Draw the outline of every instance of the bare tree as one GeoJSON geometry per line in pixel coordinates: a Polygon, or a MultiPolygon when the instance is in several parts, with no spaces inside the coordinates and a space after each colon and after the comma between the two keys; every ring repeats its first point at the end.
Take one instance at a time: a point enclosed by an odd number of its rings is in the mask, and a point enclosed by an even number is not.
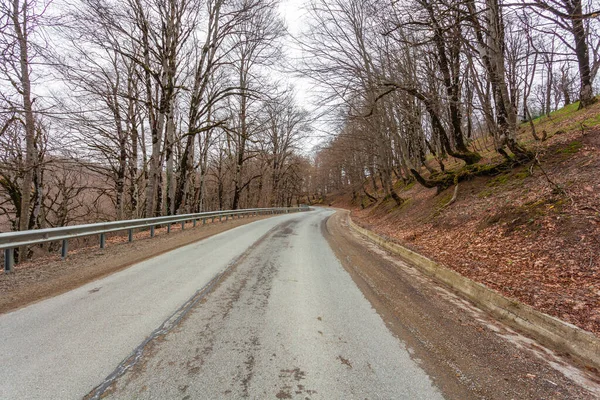
{"type": "Polygon", "coordinates": [[[592,84],[600,65],[600,55],[598,51],[600,47],[600,41],[596,33],[594,33],[596,20],[600,9],[591,9],[591,6],[598,6],[592,2],[585,6],[581,0],[558,0],[554,1],[542,0],[522,0],[519,5],[527,7],[542,19],[550,22],[560,29],[569,33],[572,38],[571,42],[560,34],[556,36],[563,42],[563,44],[575,54],[578,67],[580,84],[579,95],[581,107],[587,107],[595,102],[592,84]],[[593,59],[590,59],[590,40],[594,40],[591,44],[593,59]],[[594,22],[593,26],[588,22],[594,22]]]}
{"type": "Polygon", "coordinates": [[[247,17],[241,23],[232,39],[232,61],[239,90],[236,115],[232,117],[236,122],[228,130],[230,137],[228,143],[235,159],[235,165],[233,197],[231,205],[232,210],[238,208],[242,191],[259,175],[245,177],[244,163],[255,156],[247,149],[260,127],[252,124],[249,113],[253,104],[261,93],[258,80],[257,68],[276,59],[280,53],[278,41],[284,33],[284,28],[275,8],[276,2],[269,0],[242,1],[246,5],[247,17]]]}
{"type": "Polygon", "coordinates": [[[291,92],[287,91],[278,96],[265,102],[266,128],[264,135],[264,148],[262,152],[267,159],[270,172],[270,191],[268,205],[273,206],[283,206],[286,202],[285,196],[290,192],[282,187],[287,176],[289,176],[295,166],[291,159],[300,149],[300,144],[310,130],[307,112],[296,107],[291,92]]]}
{"type": "Polygon", "coordinates": [[[0,8],[0,25],[3,26],[2,33],[2,72],[15,91],[18,99],[11,105],[23,127],[25,136],[23,174],[20,189],[19,220],[18,224],[19,230],[25,230],[30,228],[30,212],[34,174],[34,169],[37,163],[37,156],[35,146],[36,126],[33,103],[31,76],[32,65],[35,54],[32,50],[31,38],[43,13],[40,9],[40,5],[35,2],[13,0],[9,2],[3,2],[0,8]]]}

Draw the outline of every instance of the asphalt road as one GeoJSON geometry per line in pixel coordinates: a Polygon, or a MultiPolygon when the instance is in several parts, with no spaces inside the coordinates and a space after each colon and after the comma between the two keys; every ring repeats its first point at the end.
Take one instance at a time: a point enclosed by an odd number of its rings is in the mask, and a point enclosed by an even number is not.
{"type": "Polygon", "coordinates": [[[355,238],[345,238],[353,244],[339,242],[341,235],[328,230],[324,224],[333,211],[319,210],[312,212],[279,216],[245,225],[154,258],[67,293],[0,316],[0,399],[70,399],[83,398],[165,399],[293,399],[365,399],[513,398],[504,386],[519,388],[525,398],[593,398],[596,386],[565,366],[562,373],[543,360],[524,363],[510,359],[529,350],[518,348],[516,339],[490,333],[489,337],[477,334],[477,345],[467,349],[480,364],[495,364],[493,369],[467,368],[452,350],[464,352],[472,334],[462,332],[464,322],[476,324],[478,315],[455,309],[457,321],[443,327],[454,336],[451,341],[419,324],[423,314],[447,313],[448,298],[431,288],[431,296],[440,296],[439,305],[422,297],[421,285],[436,286],[413,275],[385,279],[406,279],[407,294],[395,293],[396,307],[419,312],[399,322],[376,297],[387,297],[384,291],[375,296],[368,287],[377,283],[377,276],[360,275],[350,268],[367,260],[360,271],[373,271],[382,276],[379,267],[390,264],[355,238]],[[467,375],[457,373],[458,368],[445,368],[433,355],[443,348],[449,365],[460,367],[467,375]],[[478,378],[497,391],[483,395],[475,387],[478,378]],[[407,327],[413,336],[407,336],[390,326],[394,323],[407,327]],[[429,343],[424,347],[412,340],[415,331],[429,343]],[[542,376],[553,385],[539,383],[530,376],[542,376]],[[510,358],[508,364],[498,357],[499,351],[510,358]]]}
{"type": "Polygon", "coordinates": [[[0,399],[71,399],[82,398],[112,372],[118,364],[199,290],[249,248],[257,239],[282,222],[298,218],[296,213],[262,220],[227,231],[191,245],[183,247],[135,265],[127,269],[64,294],[0,316],[0,365],[2,378],[0,382],[0,399]]]}

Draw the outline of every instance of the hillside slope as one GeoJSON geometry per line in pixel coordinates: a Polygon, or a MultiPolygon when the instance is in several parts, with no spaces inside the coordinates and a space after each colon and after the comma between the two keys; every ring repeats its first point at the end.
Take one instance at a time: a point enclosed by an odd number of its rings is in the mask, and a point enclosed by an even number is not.
{"type": "Polygon", "coordinates": [[[575,104],[534,121],[538,135],[546,132],[548,139],[544,142],[534,142],[529,125],[522,127],[520,141],[538,153],[539,164],[531,163],[492,177],[477,177],[460,184],[455,202],[449,204],[454,192],[454,186],[438,194],[415,183],[398,187],[398,194],[407,200],[400,208],[390,199],[381,198],[371,205],[366,197],[352,203],[349,194],[340,193],[326,199],[332,205],[351,209],[353,219],[360,224],[390,238],[510,297],[515,298],[544,312],[600,335],[600,126],[600,105],[579,112],[575,104]]]}

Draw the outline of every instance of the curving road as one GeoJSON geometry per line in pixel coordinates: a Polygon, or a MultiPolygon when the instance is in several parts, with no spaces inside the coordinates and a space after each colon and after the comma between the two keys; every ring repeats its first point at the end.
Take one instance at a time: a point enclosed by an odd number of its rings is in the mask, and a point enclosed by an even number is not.
{"type": "MultiPolygon", "coordinates": [[[[154,258],[67,293],[0,316],[0,399],[75,399],[79,398],[192,399],[246,398],[259,399],[365,399],[511,398],[510,390],[517,390],[525,398],[552,395],[556,398],[591,398],[597,388],[571,370],[570,379],[528,350],[518,349],[515,342],[490,334],[481,347],[516,354],[526,353],[524,361],[514,361],[516,369],[527,367],[528,375],[547,378],[552,384],[541,384],[523,375],[515,376],[508,365],[488,369],[462,367],[463,376],[454,368],[434,365],[436,350],[450,346],[439,335],[419,327],[419,314],[446,313],[448,294],[438,293],[432,283],[411,274],[394,278],[406,286],[406,294],[396,294],[406,310],[424,310],[395,324],[407,326],[407,336],[393,328],[395,313],[366,292],[377,286],[377,277],[384,259],[353,235],[341,234],[342,222],[330,228],[325,224],[334,211],[319,210],[311,212],[279,216],[245,225],[154,258]],[[477,389],[477,374],[487,388],[495,388],[491,396],[477,389]],[[422,297],[426,289],[441,296],[438,304],[422,297]],[[371,279],[367,272],[361,279],[349,267],[361,264],[361,270],[375,273],[371,279]],[[428,347],[412,341],[416,337],[434,340],[428,347]]],[[[475,334],[460,332],[462,324],[482,317],[457,308],[457,317],[454,348],[462,351],[475,334]]],[[[469,345],[476,357],[493,364],[498,358],[469,345]]],[[[458,357],[449,350],[446,358],[458,357]]]]}

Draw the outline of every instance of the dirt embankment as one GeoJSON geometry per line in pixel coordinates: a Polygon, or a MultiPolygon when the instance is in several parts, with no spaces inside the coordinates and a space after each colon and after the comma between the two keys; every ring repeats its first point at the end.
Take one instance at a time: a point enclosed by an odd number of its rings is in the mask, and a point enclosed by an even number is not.
{"type": "Polygon", "coordinates": [[[191,223],[186,224],[185,230],[182,231],[180,225],[173,225],[168,235],[165,228],[156,229],[156,237],[150,238],[147,231],[137,233],[133,242],[128,244],[126,236],[114,236],[108,239],[106,249],[94,247],[84,247],[69,252],[67,260],[61,260],[58,254],[39,258],[16,266],[14,273],[8,274],[0,273],[0,314],[22,307],[34,302],[66,292],[82,285],[126,268],[134,264],[166,252],[206,238],[216,234],[266,217],[247,218],[211,223],[193,228],[191,223]]]}
{"type": "Polygon", "coordinates": [[[392,239],[508,296],[518,300],[600,336],[600,129],[584,131],[556,132],[544,145],[537,145],[542,167],[527,165],[493,177],[476,178],[460,184],[457,201],[447,206],[454,192],[454,186],[439,194],[433,189],[426,189],[416,184],[398,187],[398,194],[407,201],[398,208],[392,200],[382,198],[375,204],[368,204],[368,199],[356,199],[351,203],[349,196],[342,194],[327,200],[337,206],[351,209],[354,222],[392,239]]]}
{"type": "Polygon", "coordinates": [[[386,323],[389,329],[411,349],[411,354],[434,381],[445,397],[451,399],[583,399],[594,398],[600,387],[599,376],[592,371],[581,371],[570,365],[569,358],[556,355],[543,349],[532,341],[518,334],[443,287],[439,286],[397,257],[389,254],[384,250],[351,232],[344,212],[338,212],[331,217],[322,228],[324,235],[346,270],[386,323]]]}

